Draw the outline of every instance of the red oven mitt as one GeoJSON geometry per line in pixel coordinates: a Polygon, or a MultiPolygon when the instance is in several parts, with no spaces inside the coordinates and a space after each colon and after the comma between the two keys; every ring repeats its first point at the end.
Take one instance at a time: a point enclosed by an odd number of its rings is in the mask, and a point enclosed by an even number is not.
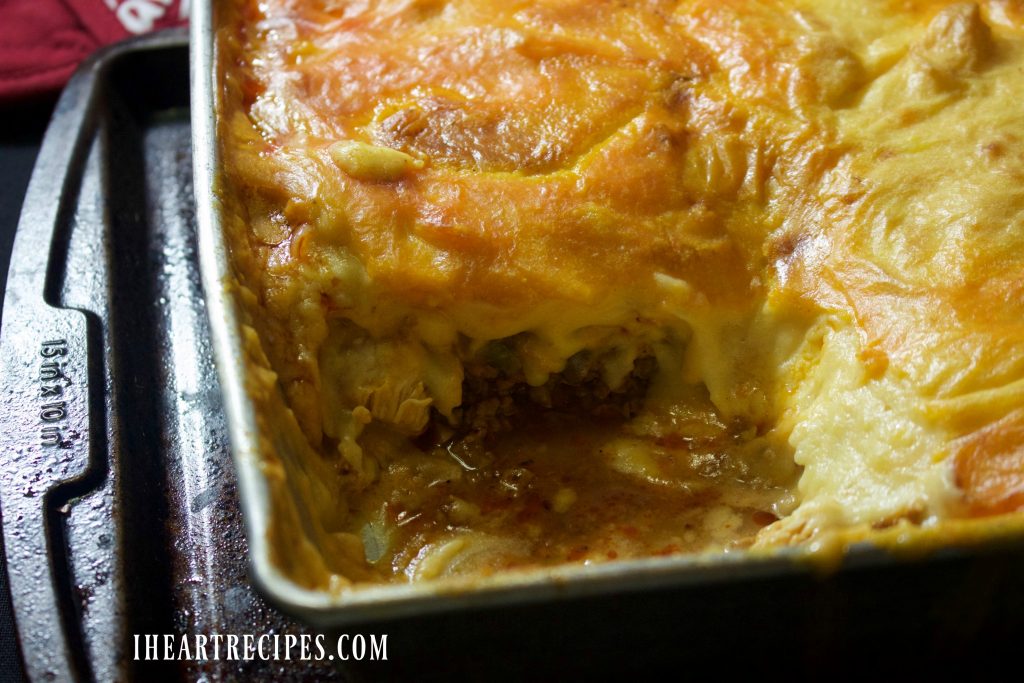
{"type": "Polygon", "coordinates": [[[0,101],[10,101],[41,94],[58,89],[64,84],[80,61],[100,46],[131,36],[163,28],[184,24],[188,19],[189,0],[0,0],[0,101]]]}

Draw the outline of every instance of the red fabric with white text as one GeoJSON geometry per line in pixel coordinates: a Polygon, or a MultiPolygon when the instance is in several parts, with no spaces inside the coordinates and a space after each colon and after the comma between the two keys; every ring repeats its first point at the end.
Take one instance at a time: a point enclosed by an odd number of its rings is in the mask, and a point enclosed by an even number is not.
{"type": "Polygon", "coordinates": [[[0,0],[0,101],[13,101],[57,90],[64,84],[82,60],[99,47],[131,36],[187,23],[189,0],[0,0]]]}

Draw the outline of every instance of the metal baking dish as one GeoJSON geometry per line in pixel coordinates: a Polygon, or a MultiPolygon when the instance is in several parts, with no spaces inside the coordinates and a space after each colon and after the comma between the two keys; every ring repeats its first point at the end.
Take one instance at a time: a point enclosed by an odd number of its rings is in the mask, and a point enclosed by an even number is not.
{"type": "MultiPolygon", "coordinates": [[[[245,369],[236,305],[225,284],[230,278],[229,252],[221,234],[221,207],[216,192],[219,166],[216,135],[217,96],[213,26],[215,1],[195,2],[191,36],[193,150],[201,269],[236,469],[254,579],[272,603],[318,627],[328,629],[385,624],[392,631],[416,638],[425,652],[456,637],[459,649],[500,660],[497,666],[507,674],[528,654],[557,647],[576,664],[561,670],[606,672],[628,662],[630,671],[638,666],[635,656],[705,658],[735,655],[738,642],[747,654],[797,653],[797,660],[811,663],[891,636],[905,643],[997,642],[1024,619],[1024,539],[1012,534],[988,534],[987,540],[948,547],[930,542],[908,558],[865,544],[851,548],[827,572],[803,550],[785,549],[767,556],[740,552],[711,557],[673,557],[558,568],[496,576],[456,586],[435,582],[367,587],[340,596],[300,587],[273,564],[266,534],[274,511],[260,464],[260,438],[275,442],[274,434],[261,433],[255,406],[245,391],[245,369]]],[[[945,653],[952,657],[963,651],[955,647],[945,653]]]]}

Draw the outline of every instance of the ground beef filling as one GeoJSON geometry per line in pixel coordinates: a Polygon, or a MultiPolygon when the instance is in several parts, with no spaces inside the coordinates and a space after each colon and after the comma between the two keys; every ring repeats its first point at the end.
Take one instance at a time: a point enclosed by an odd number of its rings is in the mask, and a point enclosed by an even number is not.
{"type": "Polygon", "coordinates": [[[430,426],[421,438],[422,446],[437,445],[436,439],[464,438],[471,433],[480,436],[498,434],[520,426],[525,419],[542,411],[609,420],[629,420],[641,410],[649,385],[658,368],[656,359],[651,355],[643,355],[634,362],[633,369],[617,387],[609,387],[603,376],[600,356],[588,351],[582,351],[571,357],[562,372],[551,375],[547,382],[540,386],[530,386],[520,370],[498,367],[491,364],[466,364],[463,386],[463,402],[450,422],[435,411],[430,426]]]}

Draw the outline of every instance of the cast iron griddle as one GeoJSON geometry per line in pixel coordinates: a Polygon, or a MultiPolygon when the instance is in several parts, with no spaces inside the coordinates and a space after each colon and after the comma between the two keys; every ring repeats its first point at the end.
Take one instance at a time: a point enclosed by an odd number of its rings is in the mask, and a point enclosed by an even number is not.
{"type": "Polygon", "coordinates": [[[246,552],[195,255],[186,36],[175,32],[116,47],[104,53],[72,81],[58,105],[38,159],[19,226],[6,295],[0,355],[4,391],[2,477],[3,528],[22,656],[32,680],[297,680],[338,676],[329,663],[216,661],[207,664],[134,662],[134,634],[233,633],[305,633],[305,629],[265,604],[248,581],[246,552]]]}
{"type": "Polygon", "coordinates": [[[336,678],[415,680],[545,680],[570,676],[591,678],[673,672],[684,680],[714,665],[722,673],[769,671],[831,677],[859,670],[993,672],[994,660],[1018,653],[1024,622],[1024,549],[1019,541],[896,561],[880,552],[862,553],[837,573],[818,576],[806,569],[767,574],[735,568],[704,583],[408,618],[349,631],[388,634],[388,665],[338,671],[329,662],[133,662],[135,634],[300,634],[309,632],[261,600],[247,576],[247,554],[197,269],[188,107],[188,57],[183,33],[149,37],[105,52],[73,80],[58,105],[29,189],[15,245],[0,335],[0,383],[4,396],[0,477],[4,540],[22,655],[32,680],[328,680],[336,678]]]}

